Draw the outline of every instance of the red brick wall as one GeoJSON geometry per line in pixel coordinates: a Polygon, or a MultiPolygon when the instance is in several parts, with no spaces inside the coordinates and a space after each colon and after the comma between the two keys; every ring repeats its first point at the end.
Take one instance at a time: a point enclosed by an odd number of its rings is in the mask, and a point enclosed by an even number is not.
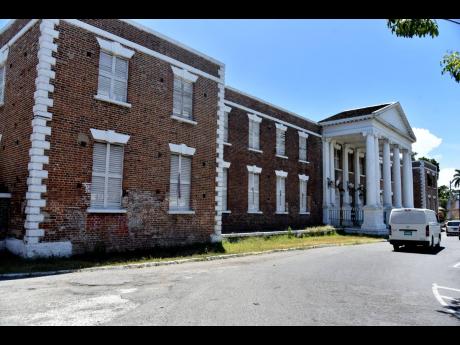
{"type": "MultiPolygon", "coordinates": [[[[322,217],[322,162],[321,139],[310,134],[307,140],[307,160],[311,163],[305,164],[298,162],[299,140],[297,128],[288,127],[286,134],[286,154],[290,159],[284,159],[276,157],[276,131],[275,122],[264,118],[260,125],[260,147],[262,154],[253,152],[248,150],[248,119],[247,112],[233,106],[229,116],[229,142],[233,145],[224,147],[224,160],[231,163],[228,174],[228,208],[232,214],[223,214],[223,232],[252,231],[269,230],[273,229],[282,230],[290,226],[294,229],[308,225],[321,223],[322,217]],[[248,214],[248,194],[247,190],[248,182],[248,176],[247,165],[255,165],[262,168],[260,179],[260,209],[264,214],[248,214]],[[289,206],[289,215],[276,215],[276,179],[275,170],[283,170],[288,172],[286,183],[286,201],[289,206]],[[299,181],[298,174],[304,174],[309,176],[308,187],[308,205],[311,215],[299,215],[299,181]]],[[[289,122],[306,129],[319,133],[320,127],[308,121],[298,118],[226,88],[225,99],[242,105],[273,117],[289,122]]]]}
{"type": "Polygon", "coordinates": [[[126,39],[163,54],[215,76],[218,77],[218,65],[202,57],[161,38],[147,32],[139,29],[127,23],[118,20],[110,19],[83,19],[82,21],[126,39]]]}
{"type": "MultiPolygon", "coordinates": [[[[25,195],[27,184],[28,171],[27,166],[29,161],[30,135],[32,131],[31,123],[33,116],[33,110],[36,72],[39,30],[39,24],[37,23],[10,47],[6,64],[6,84],[4,100],[4,105],[0,107],[0,132],[3,136],[0,143],[0,188],[8,190],[12,195],[9,218],[8,233],[0,232],[0,239],[8,235],[20,238],[24,235],[24,225],[25,217],[24,212],[26,204],[25,195]]],[[[0,36],[0,47],[7,43],[29,20],[18,20],[0,36]]]]}
{"type": "MultiPolygon", "coordinates": [[[[170,64],[137,51],[129,61],[128,102],[132,104],[131,109],[93,99],[97,92],[99,53],[100,49],[94,34],[61,21],[58,27],[59,32],[54,99],[51,142],[47,202],[44,241],[71,240],[75,253],[94,250],[97,246],[110,250],[118,250],[208,241],[214,227],[217,107],[217,83],[200,76],[194,86],[194,116],[199,125],[186,124],[171,119],[173,103],[173,74],[170,64]],[[127,214],[88,214],[85,210],[89,207],[93,146],[90,129],[113,130],[131,136],[125,148],[122,206],[128,210],[127,214]],[[192,161],[192,175],[191,206],[196,215],[168,215],[169,203],[170,150],[168,143],[184,144],[197,149],[192,161]],[[78,143],[79,137],[89,139],[85,147],[78,143]]],[[[118,26],[113,21],[108,21],[107,26],[118,26]]],[[[106,26],[105,22],[97,21],[99,26],[106,26]]]]}

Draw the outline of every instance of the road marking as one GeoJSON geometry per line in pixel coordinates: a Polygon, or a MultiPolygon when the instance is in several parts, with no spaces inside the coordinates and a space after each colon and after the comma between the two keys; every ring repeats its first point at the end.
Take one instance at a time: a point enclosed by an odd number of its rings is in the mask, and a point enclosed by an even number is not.
{"type": "Polygon", "coordinates": [[[444,301],[441,296],[437,290],[438,287],[436,283],[433,283],[432,290],[435,297],[442,306],[448,306],[448,304],[444,302],[444,301]]]}
{"type": "Polygon", "coordinates": [[[441,298],[455,301],[458,299],[454,298],[448,296],[440,295],[441,298]]]}
{"type": "Polygon", "coordinates": [[[437,285],[436,284],[435,282],[434,285],[436,285],[437,288],[450,290],[460,292],[460,289],[451,288],[449,287],[445,287],[437,285]]]}
{"type": "Polygon", "coordinates": [[[457,263],[452,267],[456,268],[460,268],[460,262],[457,263]]]}

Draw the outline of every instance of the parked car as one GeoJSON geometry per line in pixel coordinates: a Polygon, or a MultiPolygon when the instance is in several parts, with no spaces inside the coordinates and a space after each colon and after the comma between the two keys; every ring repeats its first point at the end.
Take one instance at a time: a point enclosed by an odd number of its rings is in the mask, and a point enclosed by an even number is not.
{"type": "Polygon", "coordinates": [[[393,209],[391,212],[389,222],[389,241],[393,246],[395,251],[399,250],[400,246],[412,246],[421,245],[432,248],[441,246],[441,225],[434,211],[427,209],[405,208],[401,208],[399,209],[393,209]]]}
{"type": "Polygon", "coordinates": [[[449,236],[454,236],[459,235],[460,220],[451,220],[453,221],[448,221],[446,225],[446,235],[449,236]]]}

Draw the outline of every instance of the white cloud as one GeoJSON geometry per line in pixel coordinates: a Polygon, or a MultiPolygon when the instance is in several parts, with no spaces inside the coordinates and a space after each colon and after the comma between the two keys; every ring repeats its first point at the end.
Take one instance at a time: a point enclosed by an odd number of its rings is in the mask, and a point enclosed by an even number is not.
{"type": "Polygon", "coordinates": [[[418,140],[412,146],[413,151],[417,153],[417,157],[423,157],[421,156],[429,157],[430,152],[438,147],[442,142],[442,138],[440,138],[431,133],[428,129],[420,128],[412,128],[418,140]]]}
{"type": "Polygon", "coordinates": [[[447,185],[445,186],[449,187],[449,181],[451,181],[455,172],[455,168],[442,168],[440,170],[438,182],[438,186],[447,185]]]}

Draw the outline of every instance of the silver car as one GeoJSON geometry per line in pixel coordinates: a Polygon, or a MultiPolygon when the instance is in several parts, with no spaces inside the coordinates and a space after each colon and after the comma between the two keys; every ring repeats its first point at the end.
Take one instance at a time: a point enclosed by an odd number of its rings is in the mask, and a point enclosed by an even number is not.
{"type": "Polygon", "coordinates": [[[452,221],[448,221],[446,225],[446,235],[449,236],[454,236],[459,235],[460,220],[456,220],[452,221]]]}

